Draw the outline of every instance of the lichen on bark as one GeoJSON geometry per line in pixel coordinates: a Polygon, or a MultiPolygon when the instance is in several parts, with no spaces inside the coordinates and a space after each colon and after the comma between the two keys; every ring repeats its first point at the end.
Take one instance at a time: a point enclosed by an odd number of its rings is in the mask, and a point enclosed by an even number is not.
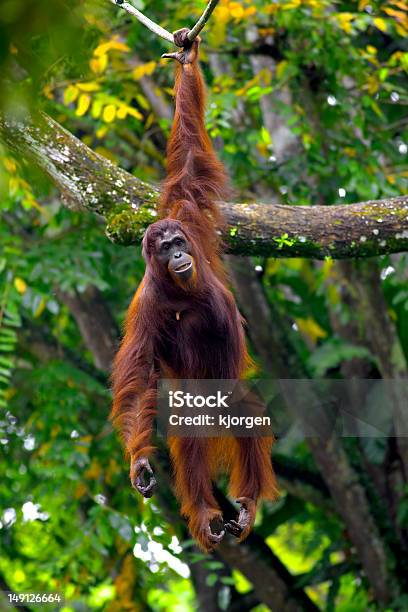
{"type": "MultiPolygon", "coordinates": [[[[365,257],[408,250],[408,197],[395,197],[384,200],[333,206],[288,206],[257,203],[239,203],[219,202],[226,223],[222,238],[227,252],[239,255],[256,255],[280,257],[301,257],[321,259],[330,256],[335,259],[365,257]]],[[[119,244],[127,245],[139,243],[147,226],[157,219],[158,188],[142,181],[93,151],[43,112],[35,116],[28,116],[11,119],[0,116],[0,137],[12,151],[33,162],[47,174],[61,192],[65,203],[72,203],[107,219],[106,233],[111,240],[119,244]]]]}

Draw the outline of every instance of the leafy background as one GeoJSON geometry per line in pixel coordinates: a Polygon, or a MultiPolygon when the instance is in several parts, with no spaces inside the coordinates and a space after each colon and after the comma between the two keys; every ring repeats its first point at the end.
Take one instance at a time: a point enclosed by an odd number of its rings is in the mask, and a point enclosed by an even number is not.
{"type": "MultiPolygon", "coordinates": [[[[144,272],[139,249],[114,246],[105,238],[102,221],[65,207],[60,195],[37,169],[4,149],[0,149],[1,239],[0,270],[0,542],[0,586],[18,591],[57,591],[66,598],[65,610],[270,610],[243,572],[221,557],[201,555],[188,538],[169,490],[146,502],[131,491],[121,448],[107,421],[110,397],[106,359],[99,358],[83,327],[102,333],[95,303],[111,321],[110,334],[116,340],[128,303],[144,272]]],[[[407,119],[408,20],[406,4],[400,0],[345,2],[298,0],[240,2],[221,0],[203,36],[203,68],[210,91],[206,125],[230,174],[235,199],[302,204],[342,204],[406,193],[408,140],[407,119]]],[[[169,46],[108,1],[79,1],[8,0],[0,5],[0,104],[4,114],[21,107],[42,108],[90,147],[143,180],[157,183],[163,178],[166,141],[171,123],[173,69],[159,57],[169,46]]],[[[364,262],[346,263],[254,258],[244,261],[270,311],[253,315],[234,273],[236,296],[249,321],[250,346],[257,363],[256,376],[273,376],[276,357],[273,347],[262,354],[255,339],[261,335],[268,346],[268,324],[279,330],[288,376],[385,378],[405,375],[408,350],[408,300],[406,256],[395,255],[364,262]]],[[[334,504],[306,442],[277,442],[274,455],[282,492],[280,501],[263,505],[255,529],[319,609],[345,612],[372,609],[407,610],[406,578],[408,567],[408,491],[392,439],[343,441],[351,465],[368,498],[376,524],[389,552],[388,567],[398,586],[386,608],[377,601],[338,507],[334,504]]],[[[193,23],[204,7],[204,2],[137,1],[134,5],[170,31],[193,23]]]]}

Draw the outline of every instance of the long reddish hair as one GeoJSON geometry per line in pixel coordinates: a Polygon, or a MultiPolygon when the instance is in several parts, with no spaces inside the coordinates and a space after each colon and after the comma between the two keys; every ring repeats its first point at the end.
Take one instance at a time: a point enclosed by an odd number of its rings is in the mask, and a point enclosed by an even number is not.
{"type": "MultiPolygon", "coordinates": [[[[113,364],[113,404],[111,418],[119,430],[133,466],[139,458],[147,458],[153,449],[150,440],[157,407],[157,384],[160,377],[179,379],[237,379],[242,377],[249,363],[242,320],[227,284],[220,256],[220,233],[223,223],[217,204],[227,193],[227,178],[223,167],[216,156],[204,126],[205,86],[197,58],[198,41],[178,54],[193,53],[193,59],[178,66],[175,85],[176,111],[167,150],[167,176],[164,182],[159,207],[160,220],[148,227],[143,240],[142,250],[146,263],[145,275],[132,301],[126,317],[124,338],[113,364]],[[156,256],[157,240],[168,230],[182,233],[188,242],[195,269],[191,282],[179,285],[156,256]]],[[[182,514],[188,518],[191,533],[206,551],[212,548],[215,535],[207,533],[209,521],[222,515],[212,493],[211,481],[222,466],[230,472],[230,493],[251,498],[251,526],[255,515],[256,500],[261,497],[273,498],[277,491],[270,458],[272,438],[213,439],[171,438],[169,444],[175,475],[175,487],[182,514]]],[[[248,535],[250,525],[241,536],[248,535]]]]}

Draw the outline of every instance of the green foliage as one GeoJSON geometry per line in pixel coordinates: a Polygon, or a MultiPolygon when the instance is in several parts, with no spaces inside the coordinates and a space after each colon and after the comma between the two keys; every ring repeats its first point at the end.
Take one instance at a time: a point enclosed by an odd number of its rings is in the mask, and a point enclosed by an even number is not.
{"type": "MultiPolygon", "coordinates": [[[[139,250],[116,247],[105,238],[100,220],[66,208],[51,182],[24,161],[0,149],[0,204],[2,209],[0,279],[0,579],[17,591],[55,590],[66,596],[69,610],[186,611],[198,609],[191,576],[198,563],[204,567],[206,588],[217,590],[219,607],[227,610],[230,602],[251,591],[252,585],[241,572],[194,550],[168,492],[145,503],[131,491],[120,446],[108,423],[110,396],[106,373],[100,372],[77,324],[61,299],[61,291],[85,296],[87,287],[97,288],[119,327],[144,268],[139,250]]],[[[221,1],[203,35],[203,67],[210,91],[206,125],[231,175],[238,199],[329,205],[397,195],[407,190],[407,91],[406,12],[399,1],[332,3],[325,0],[221,1]],[[282,154],[282,134],[275,127],[285,128],[291,147],[282,154]]],[[[169,129],[169,113],[159,114],[172,104],[173,68],[159,57],[169,46],[107,0],[66,3],[41,0],[9,0],[0,6],[0,105],[4,110],[22,105],[44,109],[90,147],[144,180],[159,181],[164,175],[165,145],[169,129]]],[[[374,609],[371,592],[344,524],[332,510],[306,443],[279,440],[274,449],[281,466],[306,473],[302,486],[293,478],[293,492],[263,506],[257,517],[257,531],[277,555],[322,610],[356,612],[374,609]],[[308,485],[317,481],[322,503],[308,499],[308,485]],[[324,576],[337,564],[345,564],[341,574],[328,581],[324,576]]],[[[296,260],[254,260],[273,312],[272,325],[288,322],[287,342],[295,358],[311,376],[341,378],[345,366],[361,361],[377,377],[381,364],[368,339],[364,308],[358,308],[354,284],[329,257],[324,263],[296,260]],[[352,329],[352,340],[339,332],[352,329]]],[[[378,260],[388,312],[398,334],[392,352],[393,363],[403,372],[408,356],[408,299],[405,256],[378,260]]],[[[160,1],[134,4],[170,31],[193,23],[206,3],[160,1]]],[[[381,469],[395,446],[383,438],[361,440],[361,474],[381,469]]],[[[388,522],[391,507],[403,529],[408,525],[407,492],[398,492],[391,502],[385,500],[387,520],[378,521],[389,542],[396,536],[388,522]]],[[[286,234],[274,237],[279,246],[291,244],[286,234]]],[[[406,609],[406,598],[399,598],[392,609],[406,609]]],[[[374,411],[382,398],[372,398],[374,411]]],[[[250,330],[261,323],[249,320],[250,330]]],[[[267,610],[262,603],[253,610],[267,610]]]]}
{"type": "Polygon", "coordinates": [[[0,289],[1,293],[0,304],[0,409],[6,410],[7,404],[7,399],[11,392],[10,385],[10,381],[13,369],[15,364],[14,357],[15,348],[17,343],[17,330],[21,327],[20,306],[20,295],[24,290],[24,281],[18,277],[14,277],[13,270],[8,268],[7,251],[0,260],[0,289]]]}
{"type": "Polygon", "coordinates": [[[356,358],[370,358],[370,352],[365,347],[350,345],[334,337],[323,343],[313,352],[307,364],[316,378],[325,376],[330,370],[337,368],[346,361],[356,358]]]}

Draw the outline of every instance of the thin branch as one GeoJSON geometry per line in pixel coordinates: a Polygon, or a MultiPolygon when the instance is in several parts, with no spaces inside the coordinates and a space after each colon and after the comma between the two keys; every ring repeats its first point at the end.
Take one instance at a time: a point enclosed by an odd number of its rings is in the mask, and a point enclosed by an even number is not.
{"type": "MultiPolygon", "coordinates": [[[[227,223],[223,235],[226,251],[235,254],[281,257],[305,257],[311,259],[365,257],[408,251],[408,197],[401,196],[382,200],[332,206],[288,206],[257,203],[239,203],[220,202],[219,206],[227,223]]],[[[126,245],[140,243],[147,226],[156,220],[159,189],[129,174],[92,150],[47,115],[41,114],[33,118],[14,120],[0,118],[0,137],[12,151],[32,161],[46,173],[62,193],[67,206],[73,205],[103,216],[107,222],[107,234],[113,242],[126,245]]]]}
{"type": "MultiPolygon", "coordinates": [[[[137,9],[131,4],[122,0],[109,0],[114,4],[125,10],[133,16],[137,18],[140,22],[154,33],[169,42],[174,44],[174,39],[173,34],[154,22],[137,9]]],[[[204,11],[197,22],[189,32],[188,34],[188,38],[191,42],[195,39],[205,26],[217,5],[220,0],[210,0],[207,5],[204,11]]]]}
{"type": "Polygon", "coordinates": [[[151,20],[142,13],[132,5],[127,2],[123,2],[123,0],[109,0],[114,4],[125,10],[129,13],[135,17],[145,26],[150,30],[157,35],[161,37],[169,42],[174,44],[174,39],[173,34],[169,32],[165,29],[151,20]]]}
{"type": "Polygon", "coordinates": [[[205,9],[203,13],[193,28],[188,33],[187,37],[191,42],[195,39],[204,27],[209,19],[209,18],[217,5],[219,0],[210,0],[205,9]]]}

